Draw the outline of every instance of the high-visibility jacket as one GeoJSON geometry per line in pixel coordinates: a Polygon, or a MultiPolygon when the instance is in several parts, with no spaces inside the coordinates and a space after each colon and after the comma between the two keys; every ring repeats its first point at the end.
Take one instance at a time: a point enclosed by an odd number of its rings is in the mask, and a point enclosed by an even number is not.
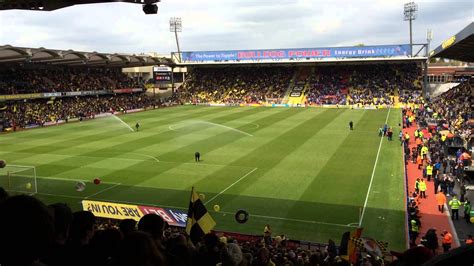
{"type": "Polygon", "coordinates": [[[421,140],[424,136],[424,134],[421,130],[418,135],[420,139],[421,137],[421,140]]]}
{"type": "Polygon", "coordinates": [[[423,180],[419,182],[419,190],[422,191],[426,191],[427,187],[427,186],[424,180],[423,180]]]}
{"type": "Polygon", "coordinates": [[[426,167],[426,174],[431,176],[433,172],[433,167],[434,166],[428,165],[426,167]]]}
{"type": "Polygon", "coordinates": [[[416,221],[417,220],[412,219],[410,222],[411,226],[411,231],[415,232],[419,232],[419,227],[416,221]]]}
{"type": "Polygon", "coordinates": [[[417,179],[415,182],[415,188],[418,189],[419,189],[419,182],[417,179]]]}
{"type": "Polygon", "coordinates": [[[422,164],[422,160],[421,156],[418,155],[416,161],[418,165],[421,165],[422,164]]]}
{"type": "Polygon", "coordinates": [[[442,142],[445,142],[447,138],[445,135],[442,135],[441,138],[442,142]]]}
{"type": "Polygon", "coordinates": [[[428,147],[427,146],[423,146],[421,149],[421,154],[427,154],[428,152],[428,147]]]}
{"type": "Polygon", "coordinates": [[[408,140],[410,139],[410,136],[407,132],[405,135],[405,139],[408,140]]]}
{"type": "Polygon", "coordinates": [[[449,205],[450,205],[452,209],[456,210],[459,209],[462,203],[455,197],[453,197],[453,199],[449,201],[449,205]]]}
{"type": "Polygon", "coordinates": [[[467,203],[467,200],[464,204],[464,213],[466,214],[470,214],[472,208],[470,204],[467,203]]]}
{"type": "Polygon", "coordinates": [[[418,145],[422,145],[422,140],[419,138],[417,138],[415,142],[417,146],[418,145]]]}
{"type": "Polygon", "coordinates": [[[444,236],[442,240],[442,244],[452,244],[452,236],[448,231],[445,235],[444,233],[444,236]]]}
{"type": "Polygon", "coordinates": [[[445,197],[444,193],[440,192],[436,194],[436,198],[438,205],[444,205],[446,202],[446,195],[445,197]]]}
{"type": "Polygon", "coordinates": [[[414,133],[414,137],[417,138],[419,136],[419,132],[417,129],[414,133]]]}

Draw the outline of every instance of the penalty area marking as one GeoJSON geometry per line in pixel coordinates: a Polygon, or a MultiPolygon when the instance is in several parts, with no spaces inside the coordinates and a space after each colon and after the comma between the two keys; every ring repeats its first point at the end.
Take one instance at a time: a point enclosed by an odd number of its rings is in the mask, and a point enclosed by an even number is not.
{"type": "MultiPolygon", "coordinates": [[[[369,185],[366,196],[362,212],[359,223],[358,222],[359,228],[362,224],[363,220],[368,201],[369,196],[373,181],[379,156],[383,141],[384,136],[381,136],[380,139],[379,145],[376,157],[374,164],[372,173],[369,185]]],[[[387,124],[390,113],[391,108],[389,108],[387,114],[385,122],[385,124],[387,124]]]]}
{"type": "MultiPolygon", "coordinates": [[[[93,181],[82,179],[77,179],[63,178],[59,177],[43,176],[37,176],[36,175],[37,179],[55,180],[67,181],[84,182],[90,182],[92,183],[93,181]]],[[[112,182],[102,182],[102,181],[100,182],[104,184],[108,184],[115,185],[120,184],[122,183],[112,182]]]]}
{"type": "Polygon", "coordinates": [[[257,168],[252,169],[252,170],[241,177],[236,181],[230,185],[213,197],[206,202],[205,205],[206,205],[215,199],[226,191],[239,182],[257,170],[259,169],[257,168]]]}
{"type": "Polygon", "coordinates": [[[112,115],[113,117],[124,125],[128,128],[130,129],[130,131],[134,132],[136,131],[121,119],[115,115],[112,115]]]}

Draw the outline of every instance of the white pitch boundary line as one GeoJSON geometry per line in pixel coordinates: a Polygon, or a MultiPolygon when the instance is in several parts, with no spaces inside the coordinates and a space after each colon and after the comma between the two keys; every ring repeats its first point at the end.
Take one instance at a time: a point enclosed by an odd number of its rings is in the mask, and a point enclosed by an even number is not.
{"type": "MultiPolygon", "coordinates": [[[[359,223],[359,228],[362,224],[363,220],[368,201],[369,196],[373,181],[375,173],[378,160],[381,148],[383,141],[384,136],[381,136],[378,149],[376,158],[375,160],[373,169],[370,181],[368,190],[366,196],[362,212],[359,223]]],[[[391,108],[389,108],[387,114],[385,122],[385,124],[387,124],[391,108]]]]}
{"type": "Polygon", "coordinates": [[[241,177],[236,181],[230,185],[213,197],[206,202],[205,205],[206,205],[215,199],[229,189],[242,180],[257,170],[259,169],[257,168],[252,169],[252,170],[241,177]]]}
{"type": "Polygon", "coordinates": [[[97,192],[85,197],[84,199],[87,199],[91,197],[97,196],[97,195],[109,190],[110,190],[122,184],[120,183],[118,183],[114,185],[107,188],[101,190],[97,192]]]}
{"type": "Polygon", "coordinates": [[[133,132],[134,132],[136,131],[121,119],[115,115],[112,115],[112,117],[113,117],[117,120],[119,121],[133,132]]]}

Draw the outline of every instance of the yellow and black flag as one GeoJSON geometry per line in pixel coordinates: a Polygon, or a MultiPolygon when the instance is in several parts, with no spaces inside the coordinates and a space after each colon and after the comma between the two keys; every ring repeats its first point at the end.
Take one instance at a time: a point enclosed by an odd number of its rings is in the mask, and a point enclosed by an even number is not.
{"type": "Polygon", "coordinates": [[[186,232],[190,237],[191,241],[195,244],[199,242],[205,234],[209,233],[216,224],[215,222],[208,212],[200,198],[198,194],[193,187],[191,193],[190,205],[189,206],[186,227],[186,232]]]}

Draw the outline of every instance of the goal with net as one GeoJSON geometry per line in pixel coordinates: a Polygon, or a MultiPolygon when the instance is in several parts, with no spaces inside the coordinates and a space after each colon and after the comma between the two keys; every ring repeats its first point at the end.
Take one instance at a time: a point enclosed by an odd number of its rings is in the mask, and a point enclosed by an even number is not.
{"type": "Polygon", "coordinates": [[[9,192],[30,194],[34,194],[38,192],[37,187],[37,182],[36,169],[34,166],[12,165],[8,165],[3,168],[0,168],[0,187],[2,187],[9,192]]]}

